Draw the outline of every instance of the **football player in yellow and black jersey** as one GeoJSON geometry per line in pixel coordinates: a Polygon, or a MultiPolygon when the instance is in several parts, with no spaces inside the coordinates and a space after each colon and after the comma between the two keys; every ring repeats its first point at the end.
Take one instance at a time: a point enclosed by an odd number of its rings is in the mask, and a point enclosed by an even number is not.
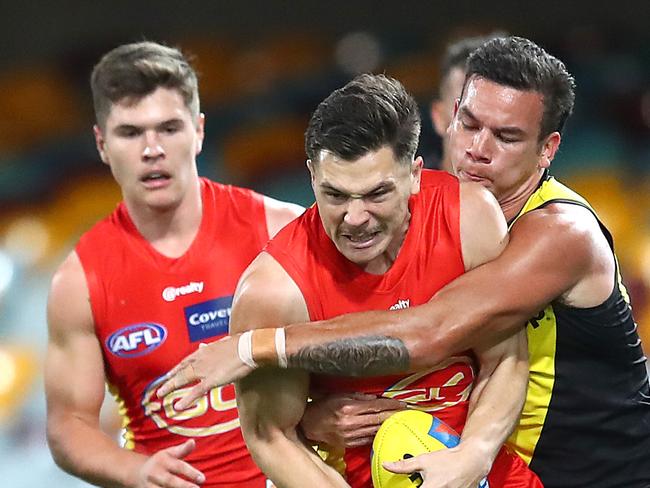
{"type": "MultiPolygon", "coordinates": [[[[275,347],[257,348],[253,335],[252,355],[257,363],[244,364],[237,353],[238,339],[222,341],[196,352],[191,368],[179,369],[185,382],[200,376],[204,389],[242,377],[258,365],[279,365],[319,371],[322,362],[335,363],[341,373],[364,375],[363,366],[380,352],[383,358],[394,355],[382,372],[395,373],[406,355],[409,370],[425,369],[458,352],[512,335],[527,323],[530,370],[529,387],[520,422],[508,442],[529,464],[547,487],[640,488],[650,487],[650,391],[644,355],[609,234],[587,202],[547,173],[574,103],[574,82],[563,63],[526,38],[508,37],[491,40],[473,52],[468,61],[464,88],[448,131],[452,165],[459,179],[478,182],[494,193],[510,226],[510,241],[500,257],[457,278],[425,305],[400,310],[346,315],[331,320],[285,327],[275,347]]],[[[449,474],[445,486],[465,486],[486,468],[480,457],[500,435],[491,425],[466,425],[459,448],[434,452],[392,464],[390,469],[396,472],[420,472],[439,483],[441,470],[449,474]]]]}

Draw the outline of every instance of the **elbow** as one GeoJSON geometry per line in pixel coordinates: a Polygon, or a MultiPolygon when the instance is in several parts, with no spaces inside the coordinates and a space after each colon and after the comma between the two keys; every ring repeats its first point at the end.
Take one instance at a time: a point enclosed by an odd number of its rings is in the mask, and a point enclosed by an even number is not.
{"type": "Polygon", "coordinates": [[[277,453],[287,451],[283,446],[298,439],[295,428],[285,430],[279,427],[262,423],[259,423],[249,428],[242,427],[242,433],[250,454],[255,462],[262,470],[266,472],[265,467],[273,462],[277,462],[277,453]]]}
{"type": "Polygon", "coordinates": [[[74,475],[66,447],[67,446],[65,433],[65,429],[54,422],[50,420],[48,420],[46,432],[46,439],[53,460],[59,468],[74,475]]]}
{"type": "Polygon", "coordinates": [[[416,341],[408,346],[409,354],[409,371],[413,372],[432,367],[438,364],[448,356],[441,354],[438,348],[439,343],[435,339],[430,341],[416,341]]]}
{"type": "Polygon", "coordinates": [[[451,356],[468,348],[463,343],[465,338],[461,335],[463,333],[456,328],[447,326],[444,322],[439,324],[431,325],[428,330],[421,330],[418,334],[414,334],[405,341],[409,354],[410,365],[408,370],[415,371],[435,366],[451,356]]]}
{"type": "Polygon", "coordinates": [[[65,413],[59,412],[53,413],[48,410],[46,429],[46,440],[53,460],[58,467],[64,471],[74,476],[80,477],[81,473],[79,463],[79,454],[84,449],[79,450],[79,446],[83,443],[78,436],[78,429],[73,418],[65,413]]]}
{"type": "Polygon", "coordinates": [[[395,313],[398,318],[395,329],[397,337],[401,338],[409,352],[410,370],[416,370],[434,366],[453,355],[472,348],[474,344],[486,331],[483,325],[484,321],[481,315],[458,305],[446,305],[444,301],[438,301],[434,300],[429,303],[395,313]]]}

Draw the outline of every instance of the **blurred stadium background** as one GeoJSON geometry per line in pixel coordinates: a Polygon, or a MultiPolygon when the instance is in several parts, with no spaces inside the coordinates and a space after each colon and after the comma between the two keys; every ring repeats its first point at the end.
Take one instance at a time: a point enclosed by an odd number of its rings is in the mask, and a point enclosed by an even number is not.
{"type": "MultiPolygon", "coordinates": [[[[92,139],[93,115],[87,77],[101,54],[118,44],[147,38],[178,46],[195,57],[207,127],[206,145],[199,161],[200,173],[224,182],[248,186],[277,197],[308,205],[312,199],[304,164],[303,133],[309,116],[319,101],[360,71],[384,72],[400,79],[421,103],[424,124],[420,152],[431,162],[441,150],[428,118],[428,105],[436,93],[439,59],[447,42],[462,36],[484,34],[497,29],[532,38],[565,61],[578,83],[576,110],[552,168],[555,174],[588,197],[616,237],[618,253],[645,342],[650,347],[650,33],[650,4],[645,1],[623,1],[608,7],[581,1],[516,2],[470,3],[349,1],[183,2],[93,1],[11,2],[0,0],[0,170],[0,485],[17,488],[40,486],[72,487],[85,486],[54,467],[45,444],[45,407],[42,389],[42,369],[46,339],[45,308],[49,278],[82,232],[112,209],[120,197],[107,168],[99,162],[92,139]]],[[[117,431],[114,417],[107,414],[106,429],[117,431]]]]}

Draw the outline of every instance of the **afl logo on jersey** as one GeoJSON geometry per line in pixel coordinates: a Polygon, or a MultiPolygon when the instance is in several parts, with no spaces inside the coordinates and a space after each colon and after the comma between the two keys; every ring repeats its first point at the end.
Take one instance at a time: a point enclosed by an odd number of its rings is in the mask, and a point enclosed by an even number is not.
{"type": "Polygon", "coordinates": [[[146,322],[126,326],[120,329],[111,334],[106,341],[106,346],[114,355],[127,358],[132,357],[138,357],[149,353],[163,344],[166,338],[167,332],[165,327],[159,324],[146,322]]]}

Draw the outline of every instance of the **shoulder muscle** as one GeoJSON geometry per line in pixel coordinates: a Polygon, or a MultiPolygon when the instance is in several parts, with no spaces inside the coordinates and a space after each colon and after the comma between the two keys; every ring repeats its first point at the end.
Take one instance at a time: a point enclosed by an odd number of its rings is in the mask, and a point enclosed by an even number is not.
{"type": "Polygon", "coordinates": [[[90,333],[94,334],[94,326],[88,289],[85,275],[79,259],[76,252],[71,252],[55,273],[51,283],[47,308],[50,333],[50,339],[55,341],[71,331],[90,333]]]}
{"type": "Polygon", "coordinates": [[[494,196],[486,189],[477,183],[469,182],[460,182],[460,230],[462,250],[466,270],[474,268],[499,256],[505,247],[508,241],[507,224],[500,208],[494,196]]]}
{"type": "Polygon", "coordinates": [[[305,301],[299,288],[277,261],[266,252],[262,252],[251,264],[241,277],[234,297],[232,314],[230,323],[232,332],[242,332],[249,329],[268,327],[276,327],[296,322],[308,321],[309,317],[305,301]]]}
{"type": "MultiPolygon", "coordinates": [[[[590,211],[580,206],[558,203],[530,212],[519,219],[511,231],[513,241],[521,242],[523,246],[528,245],[544,253],[543,265],[560,277],[562,285],[561,293],[556,297],[573,306],[584,307],[594,306],[603,302],[611,293],[614,283],[614,261],[613,254],[602,232],[596,219],[590,211]]],[[[541,265],[536,268],[537,273],[544,273],[541,265]]]]}

